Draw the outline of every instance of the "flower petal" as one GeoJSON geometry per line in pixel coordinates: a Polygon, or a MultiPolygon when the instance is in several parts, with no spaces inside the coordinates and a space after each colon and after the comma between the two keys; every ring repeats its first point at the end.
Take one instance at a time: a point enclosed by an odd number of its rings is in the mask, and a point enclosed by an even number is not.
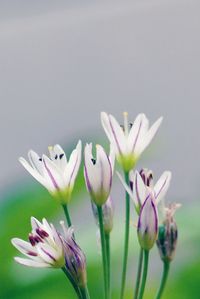
{"type": "Polygon", "coordinates": [[[147,132],[149,124],[148,120],[145,115],[146,114],[139,114],[136,118],[130,131],[128,137],[128,145],[129,151],[133,153],[136,152],[137,152],[137,148],[139,147],[141,140],[145,133],[147,132]]]}
{"type": "Polygon", "coordinates": [[[106,134],[113,146],[115,150],[117,155],[125,154],[127,150],[126,147],[126,139],[123,131],[119,124],[116,120],[112,115],[108,115],[104,112],[102,112],[101,115],[101,119],[102,125],[104,129],[106,134]]]}
{"type": "Polygon", "coordinates": [[[162,123],[163,117],[160,117],[151,127],[146,134],[141,142],[141,144],[139,148],[138,149],[138,153],[141,154],[146,148],[150,143],[157,132],[159,127],[160,127],[161,123],[162,123]]]}
{"type": "Polygon", "coordinates": [[[28,172],[40,183],[45,187],[47,188],[47,186],[46,182],[44,178],[37,170],[30,166],[30,165],[22,156],[21,158],[20,156],[19,161],[28,172]]]}
{"type": "Polygon", "coordinates": [[[165,195],[168,189],[170,184],[171,178],[172,175],[170,171],[165,171],[161,176],[154,187],[154,191],[156,203],[157,205],[161,199],[164,198],[165,195]]]}
{"type": "Polygon", "coordinates": [[[133,195],[135,199],[135,200],[139,206],[140,207],[142,206],[144,202],[147,197],[148,193],[148,189],[145,185],[138,171],[136,171],[134,176],[133,191],[133,195]]]}
{"type": "Polygon", "coordinates": [[[51,267],[51,265],[44,262],[40,262],[34,261],[30,259],[28,259],[22,258],[18,257],[13,258],[15,259],[15,261],[23,265],[37,268],[47,268],[51,267]]]}

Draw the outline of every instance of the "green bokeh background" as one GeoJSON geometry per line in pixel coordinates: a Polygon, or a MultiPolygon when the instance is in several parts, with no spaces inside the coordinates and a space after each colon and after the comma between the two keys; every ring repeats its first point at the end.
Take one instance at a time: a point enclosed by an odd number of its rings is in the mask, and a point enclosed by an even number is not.
{"type": "MultiPolygon", "coordinates": [[[[37,298],[44,299],[63,298],[75,299],[76,297],[73,290],[63,274],[60,270],[42,269],[35,269],[21,266],[14,262],[13,257],[18,254],[17,250],[11,245],[10,241],[12,237],[18,237],[26,239],[30,229],[30,216],[34,216],[41,220],[44,216],[58,226],[59,220],[65,218],[61,208],[50,196],[46,190],[31,178],[29,176],[27,179],[19,182],[5,193],[0,209],[0,242],[1,246],[0,255],[0,299],[27,299],[37,298]]],[[[170,275],[163,299],[200,299],[199,287],[200,275],[200,255],[199,212],[198,203],[194,201],[191,203],[186,201],[176,215],[179,231],[178,247],[175,259],[172,264],[170,275]]],[[[82,172],[81,170],[73,194],[73,198],[69,207],[76,231],[78,241],[85,252],[87,257],[88,273],[88,284],[91,295],[91,299],[103,298],[101,258],[96,240],[96,227],[93,220],[88,197],[85,188],[82,172]]],[[[123,241],[124,217],[124,209],[116,207],[116,212],[113,232],[111,238],[112,262],[112,299],[119,298],[119,288],[120,284],[123,241]]],[[[134,214],[132,213],[131,233],[129,257],[126,298],[132,298],[132,292],[137,264],[138,251],[138,247],[134,223],[134,214]]],[[[161,277],[162,264],[158,255],[156,246],[151,252],[151,256],[148,279],[145,298],[154,298],[161,277]]]]}

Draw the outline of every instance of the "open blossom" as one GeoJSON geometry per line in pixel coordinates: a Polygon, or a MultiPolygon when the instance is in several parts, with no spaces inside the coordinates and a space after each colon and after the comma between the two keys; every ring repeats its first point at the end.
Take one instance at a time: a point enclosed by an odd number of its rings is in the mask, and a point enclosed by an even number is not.
{"type": "Polygon", "coordinates": [[[96,159],[92,153],[92,143],[86,144],[84,152],[84,172],[85,180],[88,191],[90,194],[91,198],[96,204],[100,206],[104,204],[108,198],[110,193],[112,183],[113,167],[113,163],[114,165],[113,159],[108,157],[102,146],[98,145],[96,147],[96,159]]]}
{"type": "Polygon", "coordinates": [[[72,152],[68,162],[65,153],[61,147],[58,144],[52,147],[49,147],[50,158],[45,155],[41,157],[35,152],[32,150],[28,151],[29,164],[25,159],[20,156],[19,160],[26,170],[52,194],[56,198],[63,204],[69,202],[74,185],[76,177],[77,176],[81,161],[81,141],[79,141],[76,147],[72,152]]]}
{"type": "Polygon", "coordinates": [[[154,203],[154,199],[152,194],[150,194],[145,201],[142,206],[140,212],[138,222],[137,232],[138,234],[138,239],[141,247],[145,250],[150,250],[153,246],[156,240],[157,240],[158,230],[158,214],[156,205],[154,203]]]}
{"type": "Polygon", "coordinates": [[[124,180],[119,173],[117,173],[120,179],[126,190],[129,194],[133,201],[137,212],[139,213],[140,210],[144,202],[150,193],[154,193],[153,194],[156,206],[164,197],[169,187],[171,179],[171,172],[169,171],[165,171],[154,185],[153,172],[146,169],[142,169],[140,172],[136,171],[135,172],[131,171],[129,176],[130,182],[130,186],[127,185],[124,180]]]}
{"type": "Polygon", "coordinates": [[[128,119],[128,113],[124,112],[124,130],[112,115],[102,112],[101,115],[101,119],[102,125],[107,136],[110,142],[114,148],[117,160],[122,167],[123,167],[124,171],[130,171],[135,165],[140,156],[150,143],[155,135],[162,121],[162,117],[160,118],[149,128],[149,122],[145,115],[146,114],[139,114],[136,118],[133,124],[129,126],[128,119]]]}
{"type": "Polygon", "coordinates": [[[163,222],[159,227],[159,231],[157,243],[157,246],[159,250],[160,256],[163,261],[169,261],[173,260],[175,254],[176,248],[177,243],[178,233],[177,225],[174,219],[174,215],[176,210],[182,205],[174,203],[173,203],[164,208],[165,218],[163,222]]]}
{"type": "Polygon", "coordinates": [[[27,258],[15,257],[15,260],[19,263],[26,266],[35,267],[41,267],[39,268],[46,267],[61,268],[65,266],[65,256],[63,244],[59,234],[53,225],[48,223],[45,218],[41,223],[36,218],[32,217],[31,219],[32,231],[29,235],[29,242],[22,240],[18,238],[13,238],[12,243],[20,252],[24,254],[27,258]]]}
{"type": "Polygon", "coordinates": [[[36,218],[32,217],[31,220],[32,230],[29,236],[29,242],[22,240],[18,238],[13,238],[11,241],[14,246],[22,253],[28,258],[15,257],[15,260],[19,263],[26,266],[44,268],[61,268],[66,267],[68,272],[78,285],[82,285],[82,286],[86,284],[86,263],[85,256],[81,249],[76,243],[74,239],[73,232],[73,227],[66,228],[63,221],[60,222],[63,230],[63,234],[61,234],[57,231],[53,225],[48,223],[46,219],[43,219],[42,222],[38,221],[36,218]]]}

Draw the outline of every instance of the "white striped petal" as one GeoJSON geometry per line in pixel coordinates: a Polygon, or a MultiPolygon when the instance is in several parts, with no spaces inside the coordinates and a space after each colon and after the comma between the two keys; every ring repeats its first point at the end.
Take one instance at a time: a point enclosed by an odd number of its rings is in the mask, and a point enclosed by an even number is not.
{"type": "Polygon", "coordinates": [[[107,192],[110,190],[112,181],[112,170],[111,165],[109,159],[102,146],[98,145],[96,147],[96,152],[97,165],[95,166],[99,167],[100,171],[100,175],[102,184],[101,188],[107,192]]]}
{"type": "Polygon", "coordinates": [[[147,131],[148,129],[149,124],[148,120],[145,115],[146,114],[139,114],[136,118],[130,131],[128,137],[128,147],[130,152],[133,153],[137,152],[138,147],[141,142],[141,139],[147,131]]]}
{"type": "Polygon", "coordinates": [[[15,259],[15,261],[23,265],[37,268],[47,268],[51,267],[51,265],[41,261],[41,262],[34,261],[30,259],[28,259],[22,258],[18,257],[13,258],[15,259]]]}
{"type": "Polygon", "coordinates": [[[30,253],[37,254],[37,251],[36,250],[30,243],[18,238],[13,238],[11,241],[12,243],[15,247],[16,248],[22,253],[27,256],[30,257],[30,254],[32,259],[32,256],[35,256],[30,253]]]}
{"type": "Polygon", "coordinates": [[[28,153],[28,157],[31,164],[33,168],[37,170],[39,173],[40,174],[43,176],[42,160],[41,158],[35,151],[31,150],[28,153]]]}
{"type": "Polygon", "coordinates": [[[76,147],[72,152],[69,159],[68,163],[65,169],[64,174],[65,184],[68,186],[73,187],[74,183],[75,180],[79,170],[81,161],[81,158],[82,144],[80,140],[79,141],[76,147]]]}
{"type": "Polygon", "coordinates": [[[46,155],[43,155],[42,160],[43,158],[43,168],[44,176],[49,185],[52,191],[56,191],[61,189],[61,190],[65,188],[65,186],[61,171],[59,169],[46,155]]]}
{"type": "Polygon", "coordinates": [[[30,165],[22,156],[21,158],[20,156],[19,161],[28,172],[40,183],[45,187],[47,188],[48,185],[47,184],[44,178],[37,170],[30,166],[30,165]]]}
{"type": "Polygon", "coordinates": [[[151,127],[146,134],[146,136],[144,136],[144,138],[141,143],[138,149],[138,154],[141,154],[147,147],[150,143],[157,132],[159,127],[160,127],[161,123],[162,123],[163,117],[160,117],[151,127]]]}
{"type": "Polygon", "coordinates": [[[156,203],[157,205],[161,199],[164,198],[165,195],[168,189],[170,184],[171,178],[172,175],[170,171],[165,171],[161,176],[157,182],[154,187],[154,191],[156,203]]]}
{"type": "Polygon", "coordinates": [[[148,193],[148,189],[147,187],[144,183],[138,171],[135,172],[135,173],[133,185],[133,195],[136,201],[140,207],[142,206],[144,202],[147,197],[148,193]]]}

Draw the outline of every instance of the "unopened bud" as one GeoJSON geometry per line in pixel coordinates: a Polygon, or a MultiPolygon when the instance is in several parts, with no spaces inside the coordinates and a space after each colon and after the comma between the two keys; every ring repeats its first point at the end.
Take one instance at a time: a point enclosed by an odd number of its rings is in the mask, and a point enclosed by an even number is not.
{"type": "Polygon", "coordinates": [[[159,226],[159,232],[158,236],[157,245],[161,259],[164,261],[172,261],[174,257],[176,249],[178,235],[178,231],[176,223],[173,217],[174,214],[176,210],[181,205],[177,204],[172,204],[165,208],[165,219],[162,225],[159,226]]]}
{"type": "MultiPolygon", "coordinates": [[[[105,204],[102,206],[103,220],[104,230],[107,234],[111,232],[113,227],[113,220],[114,212],[113,203],[111,197],[109,197],[105,204]]],[[[98,215],[97,206],[92,202],[91,201],[92,205],[92,209],[95,220],[97,225],[99,226],[99,222],[98,215]]]]}

